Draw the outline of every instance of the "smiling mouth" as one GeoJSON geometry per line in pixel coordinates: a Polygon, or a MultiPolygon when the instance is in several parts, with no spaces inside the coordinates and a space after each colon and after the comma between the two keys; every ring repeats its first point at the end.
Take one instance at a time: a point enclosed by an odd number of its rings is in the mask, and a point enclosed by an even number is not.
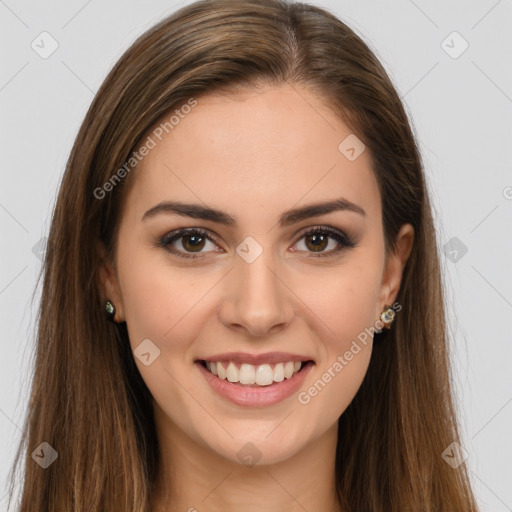
{"type": "Polygon", "coordinates": [[[257,365],[242,363],[238,363],[231,361],[214,362],[203,360],[198,360],[197,363],[201,364],[207,371],[218,378],[240,386],[253,387],[267,387],[272,385],[292,378],[297,374],[303,371],[306,366],[310,366],[314,364],[313,360],[301,361],[290,361],[257,365]]]}

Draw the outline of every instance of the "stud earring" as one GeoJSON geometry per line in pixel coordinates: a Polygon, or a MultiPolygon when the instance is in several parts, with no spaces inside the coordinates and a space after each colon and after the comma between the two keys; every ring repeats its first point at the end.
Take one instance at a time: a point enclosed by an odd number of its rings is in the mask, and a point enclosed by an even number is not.
{"type": "MultiPolygon", "coordinates": [[[[391,306],[387,305],[384,306],[384,311],[382,312],[380,316],[380,320],[383,324],[383,329],[390,329],[393,322],[395,318],[395,312],[392,308],[391,306]]],[[[380,330],[376,328],[374,333],[381,333],[382,329],[380,330]]]]}
{"type": "Polygon", "coordinates": [[[116,323],[115,316],[116,310],[113,304],[110,300],[107,300],[105,304],[105,308],[107,316],[107,320],[111,321],[115,323],[116,323]]]}

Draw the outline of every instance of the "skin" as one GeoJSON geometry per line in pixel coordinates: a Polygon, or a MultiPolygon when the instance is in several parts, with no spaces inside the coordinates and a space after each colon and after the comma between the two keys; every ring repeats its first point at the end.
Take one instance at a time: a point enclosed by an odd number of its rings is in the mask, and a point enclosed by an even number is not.
{"type": "MultiPolygon", "coordinates": [[[[367,371],[372,348],[372,337],[343,369],[306,405],[299,403],[296,394],[273,406],[253,408],[235,405],[215,393],[194,364],[195,359],[231,351],[259,353],[282,351],[308,356],[316,361],[300,391],[308,390],[367,327],[374,326],[386,304],[393,304],[399,291],[403,270],[413,243],[413,226],[403,225],[398,237],[397,249],[386,262],[379,192],[367,149],[354,161],[349,161],[337,147],[352,131],[314,95],[305,89],[286,84],[236,96],[205,95],[198,99],[198,105],[144,158],[135,171],[125,199],[118,237],[116,266],[106,262],[102,271],[105,295],[115,303],[117,321],[126,321],[133,350],[147,337],[160,349],[160,355],[148,366],[135,359],[142,376],[152,394],[162,463],[154,496],[154,510],[262,511],[341,511],[335,499],[334,468],[338,419],[355,395],[367,371]],[[238,220],[235,227],[168,213],[141,221],[145,211],[165,200],[199,203],[227,212],[238,220]],[[194,260],[177,257],[155,243],[168,232],[185,227],[201,227],[216,236],[220,243],[206,240],[198,250],[202,256],[194,260]],[[287,209],[342,197],[364,208],[366,216],[349,211],[332,212],[285,227],[277,225],[278,218],[287,209]],[[327,225],[351,235],[358,245],[316,258],[310,236],[302,237],[302,230],[327,225]],[[250,264],[238,255],[235,248],[249,235],[261,245],[263,253],[250,264]],[[256,466],[241,463],[236,453],[250,441],[262,455],[256,466]]],[[[182,238],[172,242],[177,251],[194,251],[182,238]]],[[[332,239],[320,249],[325,255],[339,245],[332,239]]]]}

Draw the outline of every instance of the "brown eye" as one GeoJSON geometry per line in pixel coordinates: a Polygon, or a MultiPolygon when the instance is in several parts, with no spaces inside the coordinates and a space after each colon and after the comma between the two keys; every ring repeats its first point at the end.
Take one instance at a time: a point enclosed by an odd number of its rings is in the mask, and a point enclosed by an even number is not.
{"type": "MultiPolygon", "coordinates": [[[[171,253],[180,257],[193,259],[202,257],[210,252],[219,252],[215,236],[208,231],[200,228],[182,228],[165,235],[155,244],[159,247],[162,247],[171,253]],[[208,250],[207,244],[211,244],[211,250],[208,250]]],[[[351,248],[356,246],[349,236],[338,230],[327,226],[323,226],[310,229],[303,233],[296,245],[302,242],[305,247],[298,250],[308,253],[309,256],[331,256],[336,254],[345,249],[351,248]]]]}
{"type": "Polygon", "coordinates": [[[355,247],[356,244],[344,233],[333,228],[327,226],[323,227],[317,227],[304,232],[300,238],[298,244],[303,238],[304,240],[305,251],[311,256],[328,256],[333,255],[345,249],[355,247]],[[325,250],[331,245],[330,250],[325,250]]]}
{"type": "Polygon", "coordinates": [[[158,242],[158,246],[164,248],[175,255],[186,258],[200,258],[204,253],[211,252],[208,250],[203,251],[209,242],[212,246],[212,250],[215,250],[217,246],[214,242],[214,238],[205,231],[198,228],[184,228],[167,234],[158,242]]]}
{"type": "Polygon", "coordinates": [[[180,237],[182,240],[181,244],[186,251],[197,252],[203,249],[205,244],[206,238],[201,235],[194,234],[192,235],[185,235],[180,237]]]}
{"type": "Polygon", "coordinates": [[[321,234],[314,233],[312,234],[305,235],[306,245],[311,251],[316,252],[321,252],[327,247],[328,243],[329,236],[321,234]]]}

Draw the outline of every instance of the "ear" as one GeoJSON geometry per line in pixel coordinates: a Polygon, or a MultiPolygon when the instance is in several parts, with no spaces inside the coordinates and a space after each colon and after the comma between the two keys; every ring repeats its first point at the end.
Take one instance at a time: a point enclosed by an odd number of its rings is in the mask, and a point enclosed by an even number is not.
{"type": "Polygon", "coordinates": [[[378,304],[379,310],[377,313],[377,319],[384,309],[384,305],[393,305],[400,288],[402,278],[403,270],[412,250],[414,239],[414,229],[411,224],[403,224],[397,236],[396,249],[393,253],[389,255],[384,272],[378,304]]]}
{"type": "Polygon", "coordinates": [[[116,310],[114,318],[116,322],[121,322],[125,321],[124,309],[123,305],[122,296],[116,272],[113,264],[108,257],[106,249],[103,243],[99,242],[97,245],[97,249],[100,261],[100,265],[98,275],[99,280],[98,285],[101,294],[104,301],[109,300],[112,302],[116,310]]]}

